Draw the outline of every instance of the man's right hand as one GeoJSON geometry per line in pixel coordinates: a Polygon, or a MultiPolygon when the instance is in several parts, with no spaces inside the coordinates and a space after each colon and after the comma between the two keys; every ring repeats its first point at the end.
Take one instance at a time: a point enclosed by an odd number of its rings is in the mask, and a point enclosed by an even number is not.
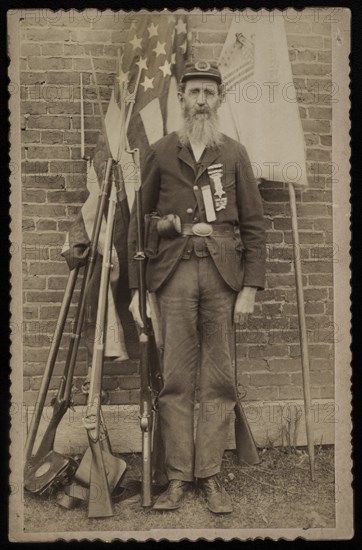
{"type": "MultiPolygon", "coordinates": [[[[136,289],[133,295],[129,306],[129,310],[131,313],[136,324],[141,327],[145,327],[144,326],[140,312],[139,301],[139,293],[138,289],[136,289]]],[[[151,317],[151,313],[149,301],[147,295],[146,302],[146,313],[147,317],[151,317]]]]}

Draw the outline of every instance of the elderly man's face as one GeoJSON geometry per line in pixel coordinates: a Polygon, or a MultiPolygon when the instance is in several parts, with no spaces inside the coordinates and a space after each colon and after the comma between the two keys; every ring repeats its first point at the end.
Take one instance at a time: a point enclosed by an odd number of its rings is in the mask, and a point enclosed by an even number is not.
{"type": "Polygon", "coordinates": [[[186,81],[185,87],[185,91],[179,95],[185,115],[190,114],[196,118],[208,118],[210,112],[216,112],[216,111],[220,105],[221,99],[220,95],[219,95],[217,83],[213,80],[205,78],[196,78],[186,81]]]}

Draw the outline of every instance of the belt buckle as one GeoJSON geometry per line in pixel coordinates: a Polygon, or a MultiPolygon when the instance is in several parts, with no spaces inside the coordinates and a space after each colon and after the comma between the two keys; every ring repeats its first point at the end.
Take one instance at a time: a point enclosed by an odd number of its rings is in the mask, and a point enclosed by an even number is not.
{"type": "Polygon", "coordinates": [[[192,233],[197,236],[204,237],[210,236],[213,232],[213,228],[211,224],[209,224],[201,222],[202,223],[197,223],[192,226],[192,233]]]}

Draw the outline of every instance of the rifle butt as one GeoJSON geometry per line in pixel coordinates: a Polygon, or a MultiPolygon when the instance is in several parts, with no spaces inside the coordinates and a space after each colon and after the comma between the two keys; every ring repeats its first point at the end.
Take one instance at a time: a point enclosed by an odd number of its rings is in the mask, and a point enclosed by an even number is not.
{"type": "Polygon", "coordinates": [[[240,463],[245,464],[254,465],[260,463],[260,459],[258,453],[254,439],[244,411],[240,402],[235,405],[235,439],[237,456],[240,463]]]}
{"type": "MultiPolygon", "coordinates": [[[[126,470],[127,466],[126,462],[123,460],[114,456],[105,449],[102,441],[102,449],[103,459],[107,475],[109,490],[111,494],[121,479],[126,470]]],[[[84,455],[74,476],[74,480],[82,486],[89,487],[91,482],[90,477],[93,459],[91,450],[89,446],[84,455]]]]}
{"type": "Polygon", "coordinates": [[[60,402],[57,411],[53,406],[53,413],[51,418],[36,452],[33,458],[33,462],[36,462],[40,460],[51,451],[53,450],[56,434],[59,425],[64,415],[68,408],[68,404],[65,402],[60,402]]]}
{"type": "MultiPolygon", "coordinates": [[[[141,499],[143,507],[148,507],[152,506],[152,470],[151,435],[152,431],[148,429],[146,430],[142,430],[142,486],[141,499]]],[[[142,423],[142,417],[141,420],[142,423]]]]}
{"type": "Polygon", "coordinates": [[[165,452],[162,438],[160,422],[159,416],[157,410],[154,414],[153,433],[152,457],[152,461],[153,479],[154,483],[161,486],[166,485],[168,482],[165,465],[165,452]]]}
{"type": "Polygon", "coordinates": [[[88,513],[88,517],[93,518],[110,517],[114,515],[113,507],[103,456],[101,445],[100,441],[94,442],[90,439],[90,444],[92,455],[92,462],[90,472],[89,500],[88,513]]]}

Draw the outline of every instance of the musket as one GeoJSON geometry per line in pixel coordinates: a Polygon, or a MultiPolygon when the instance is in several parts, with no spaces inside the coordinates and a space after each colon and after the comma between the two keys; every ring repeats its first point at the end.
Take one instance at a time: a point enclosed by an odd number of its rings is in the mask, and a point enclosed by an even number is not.
{"type": "MultiPolygon", "coordinates": [[[[105,178],[102,187],[102,211],[106,210],[106,201],[109,200],[104,248],[96,322],[97,332],[97,338],[100,332],[100,340],[94,343],[86,414],[84,420],[89,442],[89,448],[86,452],[75,474],[73,483],[65,489],[64,497],[57,502],[68,509],[74,507],[75,494],[80,494],[89,500],[89,517],[104,517],[113,515],[113,509],[111,499],[111,493],[124,473],[127,466],[124,460],[113,456],[107,431],[101,409],[102,391],[102,377],[105,340],[106,309],[111,267],[111,258],[115,219],[116,204],[122,194],[121,188],[124,183],[122,177],[122,171],[118,172],[118,185],[115,184],[114,169],[114,160],[110,157],[106,163],[105,178]],[[83,486],[89,486],[89,492],[79,490],[78,482],[83,486]],[[113,183],[111,179],[111,172],[113,177],[113,183]]],[[[93,266],[98,250],[91,248],[90,258],[94,257],[93,266]]],[[[102,216],[100,222],[99,227],[96,219],[95,227],[99,238],[102,216]]],[[[66,395],[70,396],[71,386],[67,385],[65,391],[66,395]]],[[[83,319],[84,315],[84,307],[81,313],[83,319]]],[[[72,379],[68,377],[68,381],[72,379]]]]}
{"type": "Polygon", "coordinates": [[[237,337],[236,326],[234,323],[234,332],[233,336],[234,346],[234,365],[236,400],[236,404],[234,409],[235,415],[235,425],[234,423],[235,435],[236,451],[239,462],[243,465],[247,464],[252,465],[260,463],[260,460],[255,442],[246,416],[242,406],[238,390],[237,361],[237,337]]]}
{"type": "MultiPolygon", "coordinates": [[[[57,394],[52,401],[53,410],[51,419],[42,438],[35,456],[33,457],[32,462],[36,463],[52,450],[57,428],[70,404],[73,377],[84,319],[86,298],[86,290],[93,274],[101,226],[110,189],[110,173],[112,166],[112,162],[108,161],[106,166],[103,180],[98,199],[95,221],[92,232],[87,261],[85,266],[80,294],[74,322],[74,329],[70,335],[68,351],[63,374],[57,394]]],[[[53,370],[63,331],[79,268],[77,267],[71,270],[60,312],[56,329],[46,366],[35,410],[32,419],[25,451],[26,460],[30,459],[33,448],[53,370]]]]}
{"type": "Polygon", "coordinates": [[[162,372],[163,352],[157,345],[151,320],[148,320],[149,348],[149,352],[150,384],[153,397],[152,452],[152,480],[155,485],[164,486],[168,481],[165,468],[165,452],[161,430],[161,426],[158,409],[158,396],[163,386],[163,376],[162,372]]]}
{"type": "Polygon", "coordinates": [[[36,454],[32,456],[35,441],[49,387],[50,380],[53,373],[57,355],[64,329],[80,266],[76,266],[70,273],[59,315],[56,330],[49,353],[36,404],[30,426],[25,448],[25,488],[31,491],[38,492],[53,479],[56,477],[59,468],[64,468],[67,459],[60,460],[60,454],[54,452],[53,447],[57,429],[71,403],[72,384],[83,324],[85,312],[86,298],[86,291],[93,274],[98,250],[98,244],[102,222],[106,209],[111,187],[111,174],[113,159],[109,158],[105,166],[103,180],[100,188],[92,233],[85,265],[81,289],[74,322],[74,327],[70,335],[70,340],[63,375],[56,396],[51,400],[52,409],[52,416],[39,445],[36,454]],[[45,470],[45,475],[39,475],[39,470],[45,470]],[[44,460],[47,464],[47,468],[44,467],[44,460]]]}
{"type": "Polygon", "coordinates": [[[137,263],[140,315],[142,320],[143,326],[139,328],[140,358],[140,426],[142,434],[142,487],[141,498],[142,506],[147,507],[152,506],[152,421],[153,417],[152,404],[152,395],[150,375],[150,367],[149,362],[150,358],[149,341],[149,325],[147,317],[147,296],[145,278],[146,257],[144,249],[144,226],[141,191],[141,178],[140,171],[139,148],[126,151],[132,155],[135,168],[135,193],[136,215],[137,232],[136,243],[136,252],[134,258],[137,263]]]}
{"type": "MultiPolygon", "coordinates": [[[[111,456],[110,451],[110,445],[101,411],[102,374],[104,357],[107,302],[111,269],[112,251],[115,223],[115,217],[117,200],[122,192],[121,188],[124,184],[121,169],[118,174],[122,181],[117,181],[117,188],[114,170],[112,174],[112,182],[110,176],[115,164],[111,152],[99,90],[97,84],[93,58],[90,56],[93,77],[96,87],[97,98],[101,119],[102,131],[108,156],[107,164],[108,188],[103,200],[109,199],[104,247],[96,323],[97,330],[99,337],[94,343],[87,408],[84,420],[92,456],[90,471],[89,502],[88,517],[104,517],[113,515],[113,508],[111,498],[111,490],[104,458],[105,453],[111,456]]],[[[112,457],[119,465],[117,471],[121,476],[124,472],[126,465],[123,460],[112,457]]]]}
{"type": "Polygon", "coordinates": [[[53,374],[55,364],[69,309],[78,275],[79,267],[75,267],[69,274],[67,283],[59,313],[55,331],[50,348],[42,380],[30,425],[25,447],[25,457],[26,467],[29,466],[29,461],[33,461],[32,456],[34,446],[49,387],[50,381],[53,374]]]}
{"type": "Polygon", "coordinates": [[[102,266],[96,324],[99,336],[94,343],[91,374],[87,408],[84,422],[92,455],[92,461],[90,471],[89,504],[88,517],[105,517],[114,515],[110,489],[103,454],[103,449],[101,437],[101,402],[102,376],[105,341],[105,331],[108,289],[110,278],[112,255],[112,248],[116,202],[116,189],[113,181],[109,202],[102,266]]]}

